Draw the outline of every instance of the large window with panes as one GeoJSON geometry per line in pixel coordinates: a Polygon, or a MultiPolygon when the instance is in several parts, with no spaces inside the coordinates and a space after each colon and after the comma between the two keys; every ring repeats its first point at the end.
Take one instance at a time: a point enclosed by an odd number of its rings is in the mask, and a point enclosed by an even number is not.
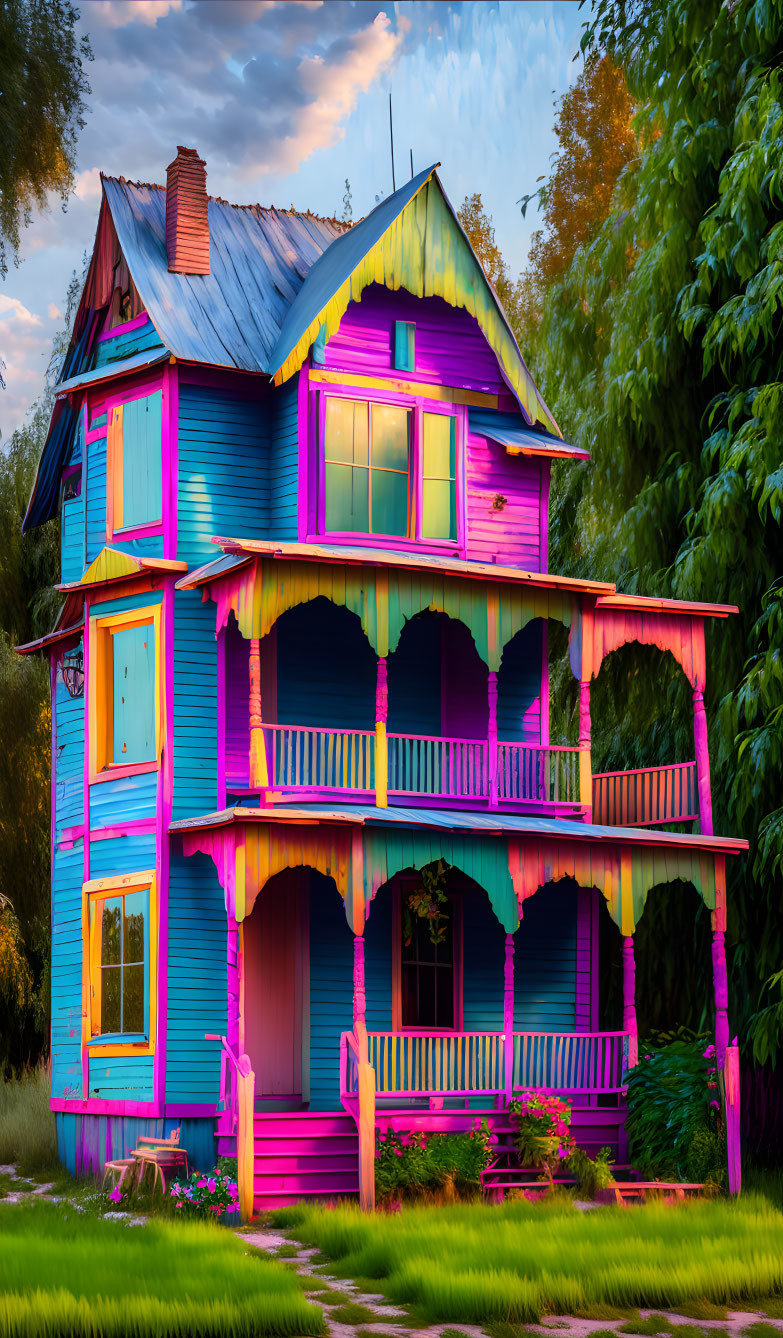
{"type": "Polygon", "coordinates": [[[84,885],[84,928],[85,940],[84,983],[85,1005],[83,1012],[88,1044],[100,1045],[103,1053],[111,1053],[105,1047],[114,1047],[114,1053],[153,1049],[155,1041],[156,953],[156,883],[154,869],[142,873],[97,879],[84,885]]]}
{"type": "Polygon", "coordinates": [[[459,497],[461,416],[453,406],[437,406],[424,402],[392,403],[325,393],[320,398],[319,429],[319,532],[324,535],[368,535],[456,548],[461,540],[459,497]]]}

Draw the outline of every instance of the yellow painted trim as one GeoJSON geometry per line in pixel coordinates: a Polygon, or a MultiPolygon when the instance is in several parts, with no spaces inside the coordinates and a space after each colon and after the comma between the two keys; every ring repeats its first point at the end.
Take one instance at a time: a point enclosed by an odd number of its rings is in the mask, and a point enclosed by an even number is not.
{"type": "Polygon", "coordinates": [[[89,745],[89,782],[95,783],[113,774],[122,775],[125,770],[122,764],[109,763],[109,742],[113,732],[113,708],[110,647],[112,636],[118,631],[138,626],[149,625],[153,627],[155,642],[155,661],[154,678],[156,735],[155,760],[144,765],[147,771],[159,770],[163,738],[163,669],[164,659],[162,605],[153,605],[104,617],[92,616],[89,621],[89,668],[88,679],[89,745]]]}
{"type": "Polygon", "coordinates": [[[311,369],[309,373],[310,382],[324,384],[333,384],[359,389],[382,390],[461,405],[497,409],[499,398],[495,395],[466,390],[459,388],[404,380],[394,377],[387,378],[353,375],[335,371],[322,371],[311,369]]]}
{"type": "Polygon", "coordinates": [[[106,546],[88,567],[81,578],[80,584],[85,585],[97,584],[105,581],[138,574],[143,570],[139,559],[106,546]]]}
{"type": "Polygon", "coordinates": [[[82,1045],[91,1057],[115,1057],[123,1055],[149,1056],[155,1054],[157,1035],[158,956],[158,911],[156,870],[152,869],[121,875],[114,875],[85,882],[82,889],[82,918],[83,934],[82,979],[83,1016],[82,1021],[82,1045]],[[149,890],[149,1038],[141,1042],[93,1043],[93,1038],[100,1034],[94,1029],[100,1018],[100,999],[101,973],[97,966],[99,946],[96,933],[90,931],[89,912],[90,902],[109,899],[115,894],[149,890]],[[92,989],[97,980],[97,991],[92,989]]]}
{"type": "Polygon", "coordinates": [[[375,728],[375,787],[376,807],[383,808],[388,807],[388,750],[386,724],[382,721],[376,721],[375,728]]]}
{"type": "Polygon", "coordinates": [[[107,426],[107,521],[106,526],[107,538],[111,539],[115,531],[123,525],[123,404],[113,405],[111,412],[111,419],[107,426]]]}

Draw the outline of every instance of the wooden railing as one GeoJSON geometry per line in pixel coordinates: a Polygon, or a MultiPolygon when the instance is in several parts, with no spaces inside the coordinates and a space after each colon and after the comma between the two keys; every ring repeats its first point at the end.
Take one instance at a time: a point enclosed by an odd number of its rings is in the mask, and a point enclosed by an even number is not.
{"type": "Polygon", "coordinates": [[[504,1091],[503,1036],[497,1033],[408,1033],[368,1032],[369,1060],[375,1071],[377,1093],[385,1095],[467,1093],[500,1094],[504,1091]]]}
{"type": "Polygon", "coordinates": [[[388,794],[422,795],[446,798],[486,798],[488,791],[488,745],[484,741],[449,738],[440,738],[407,734],[388,734],[388,794]]]}
{"type": "Polygon", "coordinates": [[[622,1090],[623,1069],[627,1060],[627,1034],[623,1032],[579,1033],[526,1032],[514,1034],[513,1084],[515,1088],[528,1089],[540,1088],[563,1092],[600,1093],[615,1093],[622,1090]]]}
{"type": "Polygon", "coordinates": [[[498,742],[498,798],[505,801],[542,801],[548,803],[566,803],[577,804],[579,800],[579,749],[570,747],[558,746],[542,747],[513,742],[498,742]]]}
{"type": "Polygon", "coordinates": [[[321,728],[274,724],[264,726],[270,785],[287,789],[369,791],[374,790],[375,733],[370,731],[344,731],[321,728]]]}
{"type": "Polygon", "coordinates": [[[666,766],[593,775],[593,823],[613,826],[652,826],[675,822],[694,821],[698,816],[697,781],[696,762],[688,762],[666,766]]]}

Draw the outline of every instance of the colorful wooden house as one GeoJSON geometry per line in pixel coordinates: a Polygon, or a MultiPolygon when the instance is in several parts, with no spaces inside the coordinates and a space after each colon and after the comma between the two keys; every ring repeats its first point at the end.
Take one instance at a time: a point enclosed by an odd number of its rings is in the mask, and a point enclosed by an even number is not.
{"type": "Polygon", "coordinates": [[[25,525],[61,514],[63,611],[53,632],[31,647],[50,655],[52,702],[52,1101],[63,1162],[81,1173],[176,1125],[195,1164],[238,1153],[244,1212],[309,1196],[359,1195],[371,1205],[376,1130],[463,1129],[482,1111],[497,1125],[514,1088],[536,1086],[568,1094],[581,1143],[624,1151],[624,1072],[635,1062],[634,931],[652,886],[677,879],[691,883],[712,913],[717,1050],[732,1105],[733,1064],[726,1010],[725,860],[745,843],[713,834],[705,709],[704,620],[729,615],[728,607],[625,596],[609,584],[565,578],[548,571],[548,501],[551,463],[585,458],[565,441],[531,378],[497,299],[432,168],[418,175],[356,224],[207,198],[204,162],[180,148],[164,188],[105,177],[95,247],[25,525]],[[694,760],[603,777],[591,772],[590,689],[605,657],[628,640],[671,651],[694,692],[694,760]],[[549,742],[548,620],[565,624],[581,706],[573,747],[549,742]],[[600,934],[621,937],[625,993],[621,1016],[599,1017],[600,934]]]}

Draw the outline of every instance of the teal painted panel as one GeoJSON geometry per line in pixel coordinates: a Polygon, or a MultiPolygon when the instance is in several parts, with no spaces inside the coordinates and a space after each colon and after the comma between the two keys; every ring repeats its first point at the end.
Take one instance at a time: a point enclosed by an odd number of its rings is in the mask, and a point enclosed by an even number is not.
{"type": "MultiPolygon", "coordinates": [[[[107,470],[106,437],[103,436],[87,444],[86,498],[85,498],[87,525],[86,561],[88,566],[107,544],[106,513],[106,474],[107,470]]],[[[83,474],[82,491],[85,492],[85,482],[83,474]]],[[[119,542],[116,547],[125,548],[119,542]]]]}
{"type": "Polygon", "coordinates": [[[56,1098],[82,1097],[81,1037],[82,1015],[82,887],[84,862],[83,843],[79,839],[69,851],[56,848],[53,853],[52,894],[51,1015],[52,1096],[56,1098]]]}
{"type": "Polygon", "coordinates": [[[176,1127],[180,1129],[180,1144],[187,1152],[190,1166],[197,1170],[210,1170],[215,1162],[215,1119],[171,1116],[164,1118],[95,1115],[58,1112],[55,1117],[59,1158],[72,1175],[96,1175],[102,1171],[105,1161],[129,1157],[140,1136],[168,1138],[176,1127]]]}
{"type": "Polygon", "coordinates": [[[99,368],[116,361],[123,361],[138,353],[164,347],[152,323],[149,319],[146,323],[131,331],[121,333],[96,343],[93,361],[93,368],[99,368]]]}
{"type": "Polygon", "coordinates": [[[162,392],[158,390],[150,395],[124,403],[122,428],[123,436],[122,454],[123,474],[123,529],[160,520],[162,516],[162,461],[161,456],[162,392]]]}
{"type": "Polygon", "coordinates": [[[179,474],[178,557],[193,567],[215,556],[216,550],[209,540],[216,535],[239,535],[252,538],[268,537],[267,517],[270,483],[268,411],[264,401],[247,399],[231,392],[182,383],[179,389],[179,474]]]}
{"type": "Polygon", "coordinates": [[[91,830],[120,825],[124,822],[155,818],[157,806],[157,790],[160,772],[156,769],[148,772],[105,780],[90,786],[90,820],[91,830]]]}
{"type": "Polygon", "coordinates": [[[156,839],[154,833],[119,836],[91,842],[90,855],[90,873],[92,878],[97,878],[153,869],[156,864],[156,839]]]}
{"type": "Polygon", "coordinates": [[[542,622],[536,619],[521,630],[505,648],[498,677],[498,738],[504,741],[515,741],[536,744],[541,740],[542,622]]]}
{"type": "Polygon", "coordinates": [[[204,1040],[205,1034],[226,1035],[227,1028],[227,923],[223,891],[211,860],[202,854],[187,858],[174,854],[171,859],[169,877],[169,931],[166,1102],[199,1103],[217,1103],[220,1097],[220,1046],[204,1040]]]}
{"type": "Polygon", "coordinates": [[[134,764],[153,761],[156,754],[155,667],[155,629],[151,623],[136,627],[124,628],[112,633],[113,693],[113,760],[116,764],[123,763],[134,764]]]}
{"type": "Polygon", "coordinates": [[[91,615],[101,617],[123,612],[133,611],[138,608],[146,609],[161,604],[163,599],[162,592],[152,592],[141,596],[130,596],[102,601],[94,600],[91,604],[91,615]]]}
{"type": "Polygon", "coordinates": [[[63,502],[61,516],[61,581],[65,583],[80,580],[83,573],[84,527],[83,493],[80,492],[78,496],[63,502]]]}
{"type": "Polygon", "coordinates": [[[395,332],[394,367],[400,370],[413,371],[415,367],[415,323],[395,321],[395,332]]]}
{"type": "Polygon", "coordinates": [[[270,450],[272,462],[268,514],[268,538],[294,541],[298,538],[299,472],[298,374],[283,386],[273,391],[271,401],[271,421],[270,450]]]}
{"type": "Polygon", "coordinates": [[[387,886],[379,891],[371,904],[370,911],[365,927],[365,971],[367,1027],[369,1031],[388,1031],[392,1029],[392,912],[393,898],[391,889],[387,886]]]}
{"type": "Polygon", "coordinates": [[[320,726],[325,728],[374,730],[375,718],[376,658],[356,616],[322,598],[286,613],[277,623],[277,719],[279,723],[320,726]]]}
{"type": "Polygon", "coordinates": [[[353,990],[353,936],[347,924],[343,904],[332,881],[318,875],[312,875],[310,900],[310,1109],[315,1110],[339,1110],[340,1100],[339,1050],[341,1032],[352,1030],[353,990]]]}
{"type": "Polygon", "coordinates": [[[174,750],[175,764],[173,806],[175,819],[214,811],[217,797],[217,651],[215,635],[215,609],[212,603],[202,603],[198,592],[177,592],[175,600],[174,675],[174,750]]]}
{"type": "Polygon", "coordinates": [[[55,841],[60,839],[63,829],[79,826],[83,820],[84,715],[85,696],[72,698],[63,683],[61,670],[57,670],[54,707],[55,711],[56,746],[55,771],[55,841]]]}
{"type": "Polygon", "coordinates": [[[101,1099],[121,1101],[151,1101],[153,1096],[153,1073],[154,1057],[129,1055],[113,1056],[101,1056],[99,1049],[89,1058],[89,1096],[101,1099]]]}
{"type": "Polygon", "coordinates": [[[524,902],[521,924],[515,935],[515,1030],[570,1031],[576,1028],[577,962],[577,889],[575,883],[549,885],[524,902]]]}
{"type": "Polygon", "coordinates": [[[485,893],[467,892],[462,897],[463,1017],[463,1027],[466,1032],[476,1031],[503,1032],[503,1001],[505,933],[494,914],[485,893]]]}

